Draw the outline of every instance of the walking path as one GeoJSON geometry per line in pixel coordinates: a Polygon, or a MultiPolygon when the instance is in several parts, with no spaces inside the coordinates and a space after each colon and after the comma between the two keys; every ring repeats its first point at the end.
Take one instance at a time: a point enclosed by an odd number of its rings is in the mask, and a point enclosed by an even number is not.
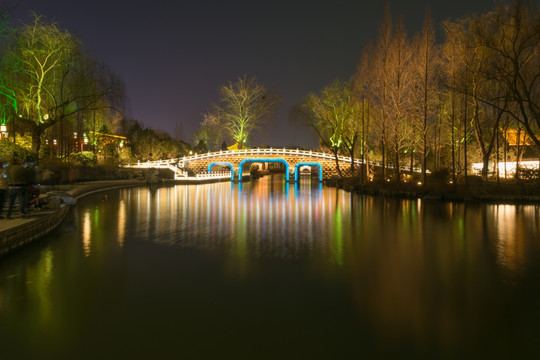
{"type": "MultiPolygon", "coordinates": [[[[69,205],[55,210],[46,209],[38,211],[29,211],[24,219],[19,213],[18,206],[14,208],[12,214],[12,219],[0,219],[0,256],[4,255],[28,243],[36,240],[49,233],[62,223],[69,210],[69,205]]],[[[45,194],[52,191],[61,191],[70,194],[73,198],[78,199],[84,196],[97,192],[118,188],[141,186],[146,185],[146,181],[136,180],[112,180],[108,181],[100,181],[54,186],[42,186],[40,193],[45,194]]]]}

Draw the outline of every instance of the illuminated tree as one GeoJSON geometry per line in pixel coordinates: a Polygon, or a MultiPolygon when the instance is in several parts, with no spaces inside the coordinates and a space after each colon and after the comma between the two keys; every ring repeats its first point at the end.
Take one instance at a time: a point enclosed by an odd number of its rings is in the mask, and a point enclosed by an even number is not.
{"type": "Polygon", "coordinates": [[[218,117],[213,113],[207,113],[203,115],[203,121],[200,129],[196,131],[195,136],[195,144],[198,144],[200,140],[203,140],[207,145],[209,149],[216,150],[218,149],[226,137],[227,133],[226,129],[220,121],[218,117]]]}
{"type": "Polygon", "coordinates": [[[245,146],[249,135],[255,130],[261,129],[262,123],[270,118],[280,101],[280,97],[275,93],[268,90],[254,78],[249,79],[245,76],[238,78],[236,82],[230,82],[226,85],[221,87],[219,91],[220,105],[214,105],[212,113],[207,115],[206,120],[209,116],[213,117],[213,121],[222,129],[226,131],[240,146],[245,146]]]}
{"type": "Polygon", "coordinates": [[[330,85],[321,90],[319,94],[312,93],[307,96],[302,106],[296,109],[296,116],[306,125],[314,129],[318,135],[320,142],[334,154],[339,177],[343,177],[339,164],[338,158],[339,152],[342,147],[346,148],[350,146],[351,154],[354,155],[354,147],[358,136],[357,111],[357,105],[352,98],[351,93],[351,84],[336,80],[330,85]]]}
{"type": "Polygon", "coordinates": [[[537,136],[540,126],[540,11],[537,5],[529,1],[516,0],[513,4],[500,3],[494,11],[483,18],[483,22],[473,30],[478,35],[479,44],[489,49],[490,55],[487,62],[485,76],[504,87],[506,101],[500,102],[493,101],[500,99],[489,96],[479,99],[498,109],[507,113],[522,125],[527,134],[533,142],[538,150],[540,150],[540,140],[537,136]]]}
{"type": "Polygon", "coordinates": [[[371,60],[370,55],[372,52],[372,46],[370,43],[364,50],[352,81],[353,85],[353,97],[357,107],[360,112],[358,119],[360,135],[360,153],[363,170],[361,173],[361,183],[364,183],[364,178],[369,178],[370,173],[369,166],[369,152],[370,118],[370,101],[369,97],[370,75],[370,62],[371,60]]]}
{"type": "Polygon", "coordinates": [[[401,19],[397,24],[394,30],[389,51],[389,64],[387,82],[387,93],[388,105],[386,113],[388,116],[388,127],[391,136],[389,140],[394,154],[394,170],[395,180],[399,182],[400,158],[401,151],[408,146],[412,136],[411,118],[412,118],[411,110],[412,106],[411,97],[411,93],[413,85],[413,80],[411,64],[411,59],[412,51],[401,19]]]}
{"type": "Polygon", "coordinates": [[[33,22],[16,29],[13,40],[6,57],[8,61],[6,68],[8,74],[6,78],[10,88],[14,91],[18,104],[17,120],[30,128],[32,133],[33,150],[37,155],[41,146],[41,137],[45,130],[62,121],[70,119],[82,112],[86,113],[103,109],[113,109],[117,110],[121,108],[124,94],[123,85],[107,67],[92,59],[86,54],[81,43],[73,36],[53,22],[47,22],[43,16],[34,15],[33,22]]]}
{"type": "Polygon", "coordinates": [[[145,127],[135,120],[127,131],[127,145],[129,148],[133,157],[138,160],[144,161],[178,157],[185,155],[189,152],[189,145],[183,141],[173,138],[165,132],[155,130],[151,128],[145,127]]]}
{"type": "Polygon", "coordinates": [[[379,34],[371,55],[372,58],[370,62],[372,75],[369,88],[371,98],[373,103],[380,111],[380,115],[379,120],[375,122],[374,126],[379,136],[380,149],[382,157],[382,177],[386,179],[386,169],[387,165],[386,152],[388,141],[388,116],[390,104],[389,94],[388,96],[389,86],[390,54],[392,42],[392,20],[388,6],[386,6],[382,23],[379,27],[379,34]]]}
{"type": "Polygon", "coordinates": [[[435,31],[429,10],[425,15],[424,25],[419,35],[415,37],[413,46],[414,50],[413,65],[413,70],[415,78],[416,98],[413,104],[417,113],[415,117],[415,128],[420,132],[422,160],[422,183],[426,185],[427,159],[429,147],[428,144],[428,134],[429,126],[435,116],[437,96],[439,85],[437,73],[440,67],[439,59],[440,55],[439,48],[436,43],[435,31]]]}
{"type": "Polygon", "coordinates": [[[457,184],[457,177],[460,157],[459,154],[459,130],[461,122],[459,122],[460,114],[460,96],[457,91],[458,85],[458,79],[462,64],[459,54],[460,45],[457,37],[453,36],[455,30],[456,24],[449,22],[445,22],[443,26],[447,38],[444,43],[442,52],[444,79],[445,94],[446,100],[444,105],[447,110],[443,113],[447,114],[448,121],[448,125],[450,129],[450,146],[451,156],[452,178],[453,184],[457,184]]]}

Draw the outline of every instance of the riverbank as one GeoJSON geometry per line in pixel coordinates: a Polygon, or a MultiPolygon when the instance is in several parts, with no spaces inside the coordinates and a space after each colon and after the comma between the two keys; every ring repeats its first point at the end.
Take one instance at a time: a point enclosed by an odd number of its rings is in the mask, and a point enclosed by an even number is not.
{"type": "Polygon", "coordinates": [[[336,187],[351,192],[360,194],[380,196],[400,198],[463,202],[467,201],[474,202],[524,204],[531,203],[536,204],[540,204],[540,184],[513,181],[509,181],[497,184],[496,182],[484,184],[475,180],[470,184],[466,185],[462,184],[447,184],[433,183],[423,187],[421,184],[409,182],[396,183],[388,182],[371,182],[362,184],[359,179],[330,179],[324,181],[325,186],[336,187]]]}
{"type": "MultiPolygon", "coordinates": [[[[18,208],[12,213],[12,219],[4,219],[0,220],[0,258],[37,240],[48,234],[58,227],[63,221],[69,212],[71,205],[60,205],[55,208],[45,208],[40,211],[30,211],[24,219],[19,215],[18,208]]],[[[48,185],[42,186],[41,193],[45,195],[52,192],[61,192],[75,199],[79,199],[83,197],[94,193],[113,189],[140,186],[147,186],[146,180],[134,179],[127,180],[112,180],[96,181],[52,186],[48,185]]]]}

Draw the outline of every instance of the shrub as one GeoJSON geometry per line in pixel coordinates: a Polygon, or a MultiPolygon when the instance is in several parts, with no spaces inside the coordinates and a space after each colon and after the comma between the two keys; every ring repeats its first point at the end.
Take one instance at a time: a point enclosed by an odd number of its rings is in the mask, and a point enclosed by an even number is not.
{"type": "Polygon", "coordinates": [[[519,171],[519,178],[523,180],[535,180],[539,179],[540,171],[537,169],[524,168],[520,168],[519,171]]]}
{"type": "Polygon", "coordinates": [[[451,174],[449,169],[445,168],[432,172],[429,176],[429,177],[428,181],[433,183],[434,184],[445,184],[449,182],[451,178],[451,174]]]}
{"type": "Polygon", "coordinates": [[[21,162],[35,162],[36,160],[35,156],[32,152],[25,148],[15,143],[15,144],[9,139],[2,139],[0,142],[0,158],[5,162],[13,162],[15,159],[21,162]]]}
{"type": "Polygon", "coordinates": [[[77,158],[79,162],[82,166],[94,166],[98,165],[98,161],[97,156],[92,152],[88,151],[84,151],[80,153],[77,153],[77,158]]]}

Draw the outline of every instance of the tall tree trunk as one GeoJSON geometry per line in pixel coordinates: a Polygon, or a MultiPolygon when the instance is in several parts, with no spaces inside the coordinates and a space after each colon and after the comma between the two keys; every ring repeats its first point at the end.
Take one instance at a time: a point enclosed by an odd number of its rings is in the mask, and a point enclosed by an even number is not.
{"type": "Polygon", "coordinates": [[[451,96],[451,103],[452,101],[451,110],[451,138],[452,146],[451,144],[452,162],[452,180],[454,185],[457,184],[456,173],[456,160],[455,127],[455,101],[453,94],[451,96]]]}
{"type": "Polygon", "coordinates": [[[468,170],[467,149],[467,141],[468,133],[467,122],[468,102],[467,95],[465,92],[464,111],[463,119],[464,131],[464,138],[463,142],[464,146],[464,180],[466,186],[468,183],[468,170]]]}
{"type": "Polygon", "coordinates": [[[361,158],[360,175],[360,179],[362,186],[364,183],[364,170],[365,162],[364,164],[365,154],[365,110],[364,112],[365,100],[363,94],[362,96],[362,109],[361,126],[362,130],[361,145],[361,158]]]}
{"type": "Polygon", "coordinates": [[[499,143],[499,130],[497,127],[496,142],[496,155],[495,164],[496,174],[497,186],[501,185],[500,184],[500,180],[499,163],[500,150],[499,143]]]}
{"type": "Polygon", "coordinates": [[[335,147],[332,147],[331,149],[334,154],[336,165],[336,169],[340,178],[343,178],[343,175],[340,168],[338,156],[339,149],[335,147]]]}
{"type": "MultiPolygon", "coordinates": [[[[364,150],[365,154],[365,163],[366,173],[366,177],[368,180],[370,175],[369,164],[369,145],[367,141],[368,137],[367,135],[366,137],[364,150]]],[[[367,109],[366,130],[366,134],[370,135],[369,134],[370,116],[370,107],[368,102],[367,105],[367,109]]]]}

